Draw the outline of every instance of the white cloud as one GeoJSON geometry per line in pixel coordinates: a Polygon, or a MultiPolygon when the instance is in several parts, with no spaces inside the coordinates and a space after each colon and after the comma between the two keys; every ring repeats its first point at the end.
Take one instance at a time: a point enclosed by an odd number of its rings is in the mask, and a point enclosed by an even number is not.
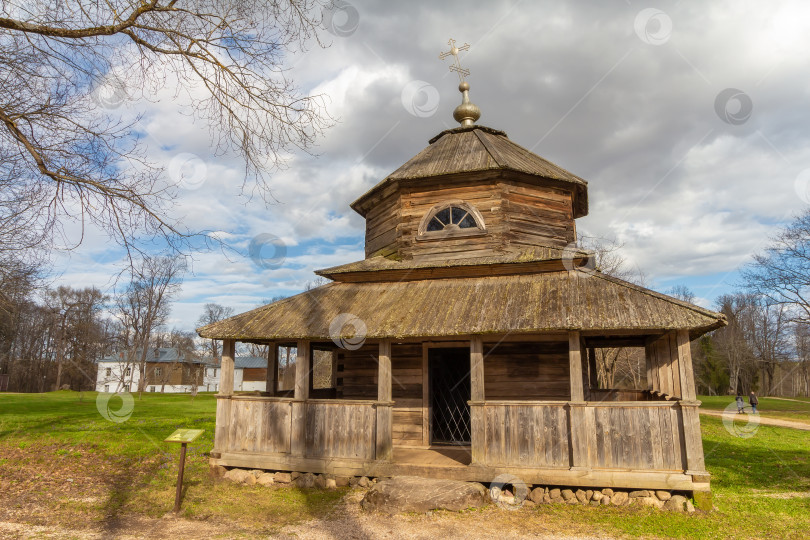
{"type": "MultiPolygon", "coordinates": [[[[204,302],[215,301],[246,310],[262,299],[299,290],[313,277],[311,270],[362,258],[363,221],[347,205],[427,145],[428,138],[453,125],[452,110],[460,100],[455,76],[437,56],[451,36],[472,46],[462,63],[471,69],[471,99],[482,108],[481,124],[505,130],[514,141],[590,181],[590,215],[577,223],[580,230],[621,239],[628,260],[641,268],[654,283],[733,273],[787,219],[805,206],[794,190],[797,174],[810,166],[810,85],[805,74],[810,56],[807,6],[798,1],[681,3],[660,6],[674,22],[671,39],[658,47],[641,42],[633,30],[634,17],[645,6],[598,2],[495,2],[482,6],[451,0],[444,2],[354,2],[362,19],[355,35],[333,39],[333,45],[294,56],[292,74],[307,91],[329,95],[328,111],[338,121],[320,140],[315,155],[292,154],[287,168],[272,173],[268,180],[276,203],[240,197],[244,174],[238,157],[213,155],[208,127],[178,112],[174,88],[168,86],[132,108],[143,113],[151,157],[167,165],[180,153],[193,153],[206,164],[205,182],[195,190],[181,190],[174,213],[190,227],[207,229],[243,254],[253,237],[266,232],[282,239],[288,249],[284,266],[272,269],[257,268],[246,256],[199,253],[172,315],[178,325],[190,328],[204,302]],[[738,88],[750,96],[754,107],[749,120],[739,125],[726,124],[715,111],[715,98],[724,88],[738,88]],[[424,117],[411,115],[403,106],[400,94],[413,80],[427,81],[440,95],[436,114],[424,117]]],[[[68,260],[60,259],[65,282],[89,282],[117,272],[116,261],[109,261],[104,236],[88,230],[85,244],[68,260]]],[[[708,287],[700,305],[713,304],[708,287]]]]}

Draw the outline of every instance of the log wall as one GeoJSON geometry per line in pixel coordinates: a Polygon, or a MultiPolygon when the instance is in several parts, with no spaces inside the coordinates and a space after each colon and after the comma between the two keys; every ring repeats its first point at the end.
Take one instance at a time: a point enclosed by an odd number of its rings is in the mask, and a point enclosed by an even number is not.
{"type": "Polygon", "coordinates": [[[403,259],[438,260],[442,261],[489,256],[522,251],[531,246],[564,246],[575,240],[572,192],[527,181],[518,174],[507,172],[483,172],[476,175],[466,175],[463,182],[451,177],[421,181],[418,186],[401,186],[393,184],[380,193],[366,216],[366,257],[379,256],[396,256],[403,259]],[[485,233],[471,235],[468,229],[464,235],[432,236],[419,234],[419,226],[425,216],[437,205],[455,200],[464,202],[474,207],[484,218],[485,233]]]}
{"type": "Polygon", "coordinates": [[[484,364],[485,400],[568,400],[570,396],[568,346],[568,342],[515,342],[511,343],[484,343],[484,364]]]}
{"type": "Polygon", "coordinates": [[[418,446],[423,444],[423,354],[421,342],[410,344],[393,344],[392,349],[392,396],[394,401],[393,418],[393,445],[418,446]]]}
{"type": "MultiPolygon", "coordinates": [[[[423,444],[423,355],[421,343],[392,344],[392,396],[394,401],[393,418],[393,441],[395,445],[405,445],[418,446],[423,444]]],[[[342,350],[338,353],[337,380],[337,395],[339,399],[350,399],[373,400],[377,399],[378,383],[378,364],[377,359],[378,349],[376,344],[368,344],[354,351],[342,350]]]]}

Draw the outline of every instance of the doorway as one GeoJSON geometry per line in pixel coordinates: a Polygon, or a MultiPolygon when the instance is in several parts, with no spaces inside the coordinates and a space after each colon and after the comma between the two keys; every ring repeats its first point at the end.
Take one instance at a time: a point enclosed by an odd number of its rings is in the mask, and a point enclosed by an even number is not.
{"type": "Polygon", "coordinates": [[[470,408],[468,402],[471,397],[470,374],[470,349],[464,347],[452,348],[432,348],[428,350],[428,365],[431,408],[431,444],[470,445],[470,408]]]}

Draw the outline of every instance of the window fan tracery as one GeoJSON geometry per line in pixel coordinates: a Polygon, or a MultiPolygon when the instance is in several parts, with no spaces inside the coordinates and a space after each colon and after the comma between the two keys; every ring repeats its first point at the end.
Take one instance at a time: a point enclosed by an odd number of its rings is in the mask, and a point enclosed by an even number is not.
{"type": "Polygon", "coordinates": [[[468,204],[460,201],[454,201],[435,206],[424,218],[420,227],[420,234],[440,233],[473,233],[485,231],[482,217],[478,211],[468,204]]]}

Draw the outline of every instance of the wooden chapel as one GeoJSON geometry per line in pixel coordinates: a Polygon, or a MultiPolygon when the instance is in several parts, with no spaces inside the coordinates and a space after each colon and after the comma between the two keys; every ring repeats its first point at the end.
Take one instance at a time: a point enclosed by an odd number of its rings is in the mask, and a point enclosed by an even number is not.
{"type": "Polygon", "coordinates": [[[708,491],[710,480],[705,468],[689,341],[726,323],[722,315],[615,278],[595,270],[592,253],[576,248],[575,219],[588,213],[587,182],[512,142],[504,132],[475,124],[481,113],[469,100],[469,84],[461,82],[463,102],[453,113],[461,127],[440,132],[427,147],[350,205],[366,219],[365,260],[317,271],[329,284],[198,329],[200,337],[223,340],[221,391],[217,401],[215,445],[210,462],[221,466],[362,476],[412,475],[489,482],[501,473],[513,474],[529,484],[708,491]],[[596,377],[596,348],[640,347],[646,357],[646,387],[630,390],[600,388],[596,377]],[[237,341],[270,345],[266,391],[259,394],[232,393],[234,347],[237,341]]]}

